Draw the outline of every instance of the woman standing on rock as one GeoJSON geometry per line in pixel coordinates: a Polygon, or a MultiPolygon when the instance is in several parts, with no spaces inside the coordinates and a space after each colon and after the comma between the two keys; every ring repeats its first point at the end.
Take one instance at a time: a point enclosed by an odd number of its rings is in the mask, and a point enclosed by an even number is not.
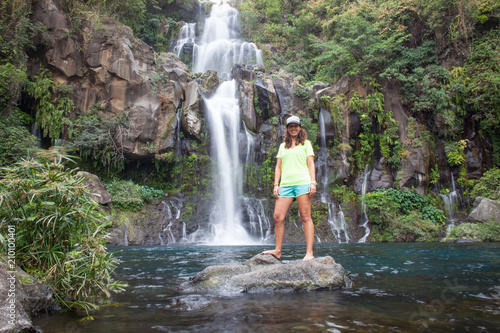
{"type": "Polygon", "coordinates": [[[270,254],[280,260],[284,233],[284,220],[289,209],[295,198],[297,199],[300,216],[303,224],[306,242],[306,254],[303,261],[314,259],[313,251],[314,235],[314,225],[311,216],[311,208],[312,198],[316,192],[316,180],[314,158],[314,153],[311,143],[307,138],[307,133],[301,126],[300,118],[296,116],[292,116],[287,119],[285,138],[278,151],[273,194],[276,199],[274,215],[275,229],[275,249],[262,252],[264,254],[270,254]]]}

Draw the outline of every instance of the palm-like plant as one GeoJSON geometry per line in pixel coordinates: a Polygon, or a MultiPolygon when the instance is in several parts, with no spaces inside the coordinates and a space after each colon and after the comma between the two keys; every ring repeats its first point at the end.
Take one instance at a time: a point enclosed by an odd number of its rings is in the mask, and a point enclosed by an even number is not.
{"type": "MultiPolygon", "coordinates": [[[[82,185],[87,179],[76,175],[78,169],[67,169],[64,164],[70,158],[66,155],[60,154],[56,149],[39,154],[37,159],[27,159],[7,168],[0,169],[0,230],[7,230],[8,226],[14,226],[16,231],[16,264],[52,287],[59,302],[68,308],[81,307],[87,311],[97,307],[96,302],[100,297],[109,297],[111,291],[122,291],[124,286],[112,278],[112,273],[118,262],[105,250],[105,228],[110,222],[97,203],[88,196],[88,190],[82,185]]],[[[0,238],[4,251],[7,244],[0,238]]]]}

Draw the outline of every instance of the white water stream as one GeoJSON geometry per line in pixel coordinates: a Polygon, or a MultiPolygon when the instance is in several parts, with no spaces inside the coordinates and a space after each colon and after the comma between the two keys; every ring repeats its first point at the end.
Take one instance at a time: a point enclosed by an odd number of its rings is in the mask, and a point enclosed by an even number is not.
{"type": "Polygon", "coordinates": [[[319,182],[319,194],[321,202],[328,204],[328,223],[333,234],[338,243],[349,243],[350,239],[348,231],[348,226],[345,220],[343,211],[340,204],[337,204],[331,201],[328,191],[329,182],[328,157],[328,151],[326,145],[326,135],[324,113],[327,112],[325,109],[321,108],[319,113],[318,132],[319,144],[320,148],[318,153],[318,157],[316,162],[317,168],[317,178],[319,182]]]}
{"type": "Polygon", "coordinates": [[[365,243],[367,239],[370,234],[369,221],[368,216],[366,210],[366,205],[364,201],[363,200],[365,195],[366,195],[368,184],[368,178],[370,173],[368,163],[365,167],[364,172],[364,176],[362,185],[361,198],[361,212],[363,220],[363,224],[362,225],[365,229],[365,233],[363,237],[357,242],[360,243],[365,243]]]}
{"type": "MultiPolygon", "coordinates": [[[[263,65],[261,52],[254,44],[243,41],[240,37],[238,11],[229,5],[224,3],[212,6],[210,15],[205,21],[202,35],[198,42],[194,41],[193,54],[193,72],[203,72],[210,70],[216,70],[219,76],[223,81],[212,96],[204,99],[211,143],[211,156],[215,163],[214,179],[215,183],[215,203],[210,218],[210,235],[197,233],[196,237],[200,242],[216,245],[238,245],[253,244],[258,243],[243,226],[242,219],[242,208],[244,199],[242,195],[242,168],[239,156],[239,136],[242,131],[242,124],[236,87],[236,83],[231,76],[231,69],[235,63],[263,65]]],[[[186,43],[193,43],[195,29],[193,25],[186,25],[181,32],[181,37],[176,46],[176,51],[180,52],[186,43]]],[[[253,154],[254,144],[250,134],[246,132],[247,149],[246,154],[246,163],[253,154]]],[[[265,233],[261,224],[257,227],[254,221],[250,221],[250,229],[254,229],[257,237],[261,239],[265,233]]]]}
{"type": "Polygon", "coordinates": [[[226,3],[218,5],[214,5],[211,10],[210,16],[205,21],[203,32],[198,45],[194,48],[193,65],[194,72],[200,72],[204,73],[208,70],[216,70],[219,76],[226,79],[230,78],[231,69],[235,63],[263,65],[262,53],[254,43],[248,43],[240,38],[239,27],[239,14],[237,10],[226,3]]]}

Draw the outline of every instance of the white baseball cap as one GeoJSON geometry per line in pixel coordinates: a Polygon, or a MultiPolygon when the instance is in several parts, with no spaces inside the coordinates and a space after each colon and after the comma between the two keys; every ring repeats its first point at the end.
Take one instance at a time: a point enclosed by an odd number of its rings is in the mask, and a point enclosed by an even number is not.
{"type": "Polygon", "coordinates": [[[299,117],[295,116],[292,116],[288,118],[286,122],[286,126],[290,125],[291,124],[299,124],[297,125],[301,126],[301,122],[299,117]]]}

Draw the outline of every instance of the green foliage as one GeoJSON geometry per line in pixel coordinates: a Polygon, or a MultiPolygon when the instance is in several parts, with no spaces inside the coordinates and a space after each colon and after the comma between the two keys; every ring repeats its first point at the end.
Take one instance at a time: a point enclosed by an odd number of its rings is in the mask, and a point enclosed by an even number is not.
{"type": "Polygon", "coordinates": [[[246,164],[243,166],[244,170],[243,175],[243,182],[245,194],[250,195],[250,194],[261,195],[267,195],[272,196],[272,192],[274,184],[274,174],[276,162],[276,156],[277,150],[275,147],[268,149],[265,160],[261,164],[253,163],[246,164]]]}
{"type": "Polygon", "coordinates": [[[80,116],[71,123],[69,134],[69,143],[78,148],[80,156],[91,164],[93,168],[105,168],[108,173],[112,170],[120,172],[124,168],[125,158],[120,145],[116,142],[118,138],[124,136],[127,130],[127,125],[125,113],[118,117],[117,116],[107,117],[99,106],[95,105],[88,114],[80,116]]]}
{"type": "Polygon", "coordinates": [[[22,89],[27,82],[27,76],[26,72],[22,69],[18,68],[10,63],[6,63],[8,64],[0,65],[0,114],[10,112],[16,106],[21,94],[22,89]]]}
{"type": "Polygon", "coordinates": [[[390,189],[379,189],[367,194],[364,198],[365,203],[370,222],[376,225],[376,230],[374,239],[397,241],[426,241],[435,240],[437,237],[438,228],[444,224],[446,220],[444,212],[436,207],[432,199],[404,189],[390,189]]]}
{"type": "Polygon", "coordinates": [[[438,226],[430,221],[431,220],[425,218],[423,219],[417,211],[413,211],[406,215],[394,218],[392,228],[394,241],[399,242],[418,242],[435,241],[437,238],[438,226]]]}
{"type": "Polygon", "coordinates": [[[452,136],[456,133],[460,124],[458,116],[454,110],[456,110],[452,97],[454,92],[460,89],[460,84],[454,81],[450,81],[450,72],[441,66],[439,64],[434,41],[425,39],[420,47],[412,48],[401,46],[399,48],[399,57],[385,69],[381,76],[397,81],[401,86],[404,98],[403,102],[407,108],[411,110],[413,115],[426,112],[428,121],[427,126],[433,129],[436,125],[435,120],[438,119],[440,127],[444,130],[441,134],[452,136]]]}
{"type": "Polygon", "coordinates": [[[469,59],[460,74],[460,79],[464,81],[465,88],[462,94],[465,103],[473,108],[474,112],[473,118],[479,121],[483,136],[491,139],[493,147],[493,155],[495,166],[500,167],[500,140],[498,134],[500,127],[500,30],[496,29],[489,32],[475,42],[471,47],[469,59]]]}
{"type": "MultiPolygon", "coordinates": [[[[54,291],[58,302],[67,308],[75,307],[82,308],[86,311],[97,308],[97,301],[103,297],[109,297],[111,292],[122,291],[123,286],[112,278],[112,273],[118,263],[105,249],[105,234],[104,229],[109,223],[98,204],[88,196],[88,191],[83,185],[86,179],[76,176],[78,169],[66,169],[63,162],[69,158],[53,150],[39,155],[39,160],[28,159],[0,171],[0,228],[5,236],[8,226],[15,226],[16,248],[16,263],[22,268],[50,286],[54,291]]],[[[4,241],[1,245],[3,251],[7,251],[7,245],[4,241]]]]}
{"type": "Polygon", "coordinates": [[[156,199],[162,198],[164,196],[164,192],[160,190],[155,189],[155,188],[144,185],[142,186],[141,187],[141,197],[146,201],[152,201],[156,199]]]}
{"type": "Polygon", "coordinates": [[[464,150],[467,145],[467,140],[459,140],[461,141],[448,143],[445,146],[445,152],[450,166],[461,166],[466,160],[466,156],[464,150]]]}
{"type": "Polygon", "coordinates": [[[30,134],[30,133],[16,114],[12,113],[9,117],[7,117],[0,122],[0,166],[6,166],[18,161],[23,158],[27,158],[31,148],[36,147],[37,138],[30,134]]]}
{"type": "Polygon", "coordinates": [[[491,222],[479,223],[465,223],[452,227],[445,239],[447,241],[453,241],[462,238],[480,241],[481,242],[500,242],[500,221],[489,221],[491,222]]]}
{"type": "Polygon", "coordinates": [[[53,81],[51,72],[46,69],[42,69],[39,75],[35,77],[35,81],[27,83],[27,92],[35,101],[35,107],[36,113],[35,120],[41,127],[45,136],[56,139],[58,139],[65,126],[70,125],[70,121],[67,117],[68,113],[74,109],[73,101],[68,96],[71,91],[71,86],[63,85],[53,81]]]}
{"type": "Polygon", "coordinates": [[[298,85],[296,90],[294,93],[294,95],[304,100],[308,100],[309,98],[309,92],[307,88],[302,86],[298,85]]]}
{"type": "Polygon", "coordinates": [[[474,186],[471,192],[471,197],[485,197],[494,200],[500,200],[500,168],[494,168],[485,172],[483,176],[477,182],[474,186]]]}
{"type": "Polygon", "coordinates": [[[313,123],[312,119],[304,117],[301,117],[302,127],[306,130],[308,138],[313,144],[318,141],[317,140],[318,130],[318,125],[317,123],[313,123]]]}
{"type": "Polygon", "coordinates": [[[18,1],[12,0],[1,0],[0,5],[0,64],[12,63],[16,67],[20,68],[27,59],[26,51],[30,49],[34,48],[33,42],[35,35],[43,30],[43,24],[35,25],[30,18],[32,1],[22,0],[18,1]]]}
{"type": "Polygon", "coordinates": [[[130,181],[122,180],[112,182],[112,183],[107,186],[107,190],[112,197],[112,202],[113,206],[119,209],[132,211],[135,212],[141,210],[146,201],[151,201],[163,197],[164,193],[161,191],[148,186],[141,186],[130,181]]]}
{"type": "Polygon", "coordinates": [[[326,40],[318,38],[312,46],[317,49],[319,55],[313,59],[318,69],[317,79],[330,81],[329,78],[339,78],[343,75],[365,75],[372,71],[378,71],[385,68],[395,56],[401,43],[407,39],[407,35],[402,31],[395,30],[388,34],[386,30],[388,22],[376,16],[377,12],[375,2],[365,2],[361,4],[355,3],[342,5],[340,12],[331,12],[330,20],[325,25],[324,31],[330,38],[326,40]],[[332,36],[331,32],[335,32],[332,36]]]}
{"type": "Polygon", "coordinates": [[[158,52],[168,52],[172,38],[177,29],[177,23],[169,17],[164,17],[163,15],[146,12],[144,20],[141,20],[137,28],[137,37],[153,47],[154,50],[158,52]]]}
{"type": "Polygon", "coordinates": [[[429,183],[432,184],[436,184],[439,180],[440,176],[438,166],[436,163],[435,166],[430,172],[429,177],[429,183]]]}

